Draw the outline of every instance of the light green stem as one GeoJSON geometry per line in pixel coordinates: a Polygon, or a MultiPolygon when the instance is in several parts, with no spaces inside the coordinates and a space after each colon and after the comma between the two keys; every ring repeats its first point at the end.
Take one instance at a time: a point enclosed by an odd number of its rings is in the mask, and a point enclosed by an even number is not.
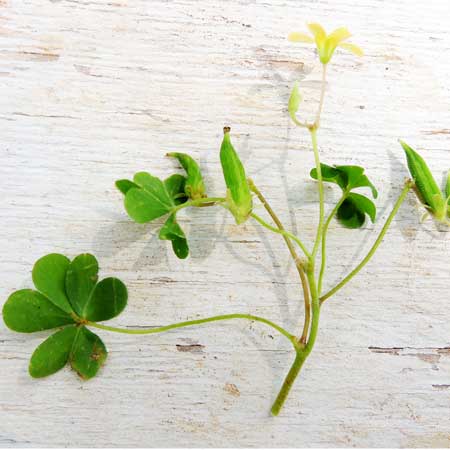
{"type": "Polygon", "coordinates": [[[272,226],[269,224],[256,214],[252,212],[250,216],[267,229],[268,229],[273,232],[289,238],[296,242],[301,249],[308,258],[311,256],[305,246],[299,238],[293,234],[289,232],[284,229],[280,229],[272,226]]]}
{"type": "Polygon", "coordinates": [[[93,327],[108,331],[126,334],[137,335],[155,334],[175,329],[219,321],[234,319],[244,319],[263,323],[271,327],[287,338],[297,351],[298,344],[294,335],[292,335],[286,330],[280,326],[269,320],[261,317],[248,314],[241,314],[237,313],[233,314],[219,315],[206,318],[187,321],[177,323],[159,327],[142,329],[130,329],[113,327],[89,321],[86,324],[93,327]]]}
{"type": "Polygon", "coordinates": [[[316,257],[321,241],[323,231],[324,217],[324,196],[323,181],[321,169],[320,159],[317,142],[317,130],[314,125],[310,130],[311,137],[315,160],[317,174],[319,197],[319,223],[317,229],[316,237],[312,253],[312,260],[314,261],[316,257]]]}
{"type": "Polygon", "coordinates": [[[182,203],[176,206],[171,212],[172,214],[184,208],[189,207],[212,206],[218,203],[221,203],[226,201],[226,199],[222,197],[207,197],[199,199],[193,200],[192,200],[182,203]]]}
{"type": "Polygon", "coordinates": [[[312,315],[311,328],[307,343],[304,348],[299,348],[296,353],[296,357],[285,379],[278,395],[271,409],[272,414],[275,416],[279,413],[305,361],[311,352],[314,346],[317,337],[318,331],[320,312],[320,306],[314,273],[314,265],[309,265],[307,272],[312,299],[312,315]]]}
{"type": "Polygon", "coordinates": [[[327,299],[333,295],[345,285],[367,264],[374,254],[381,243],[391,223],[398,211],[401,205],[405,199],[410,189],[412,188],[413,184],[411,180],[407,180],[403,189],[385,223],[378,237],[366,256],[347,276],[332,289],[321,297],[320,298],[320,302],[323,303],[327,299]]]}
{"type": "Polygon", "coordinates": [[[323,229],[321,251],[321,265],[319,274],[318,285],[318,294],[320,295],[322,287],[323,278],[326,266],[326,241],[328,229],[331,221],[344,201],[347,195],[345,192],[339,201],[335,206],[328,217],[324,225],[323,229]]]}

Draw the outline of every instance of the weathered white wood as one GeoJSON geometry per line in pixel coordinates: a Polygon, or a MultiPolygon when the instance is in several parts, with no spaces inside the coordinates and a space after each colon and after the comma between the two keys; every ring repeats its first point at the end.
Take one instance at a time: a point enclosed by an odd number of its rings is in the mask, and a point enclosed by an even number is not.
{"type": "MultiPolygon", "coordinates": [[[[286,33],[304,28],[305,21],[316,20],[331,28],[347,24],[367,54],[362,60],[339,51],[331,67],[319,143],[325,163],[362,163],[381,191],[379,221],[365,228],[379,230],[406,174],[399,136],[421,149],[438,177],[450,166],[450,43],[448,1],[259,1],[4,0],[0,2],[1,237],[0,290],[3,302],[14,289],[31,285],[30,270],[35,259],[53,250],[72,256],[88,250],[98,255],[103,275],[117,274],[130,287],[128,310],[113,323],[123,326],[155,325],[220,313],[249,312],[266,316],[293,330],[300,327],[301,306],[296,276],[281,240],[250,223],[238,228],[221,210],[186,211],[181,219],[188,229],[192,255],[186,262],[175,259],[166,245],[155,238],[154,227],[134,224],[126,216],[113,180],[146,169],[162,177],[177,167],[163,155],[170,150],[190,152],[201,160],[211,193],[223,193],[218,154],[222,125],[231,124],[235,142],[251,175],[289,227],[311,240],[317,219],[316,187],[307,177],[313,162],[307,134],[291,126],[285,111],[292,81],[299,79],[305,98],[303,110],[312,112],[318,95],[319,72],[311,47],[287,43],[286,33]]],[[[32,349],[48,334],[19,335],[0,327],[0,446],[450,446],[450,311],[449,304],[450,234],[440,231],[430,222],[420,226],[413,196],[404,206],[371,265],[324,308],[318,343],[279,418],[273,418],[267,413],[293,357],[285,342],[263,326],[241,322],[209,325],[150,337],[131,337],[99,332],[111,353],[100,377],[83,384],[67,369],[45,380],[31,380],[26,371],[32,349]]],[[[368,250],[375,234],[344,230],[333,223],[329,239],[330,259],[326,285],[331,287],[368,250]]],[[[338,194],[327,188],[328,207],[338,194]]]]}

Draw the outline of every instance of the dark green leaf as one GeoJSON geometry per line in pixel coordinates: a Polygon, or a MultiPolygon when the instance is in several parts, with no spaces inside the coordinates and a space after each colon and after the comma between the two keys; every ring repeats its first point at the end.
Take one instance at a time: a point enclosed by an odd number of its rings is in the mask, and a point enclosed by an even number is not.
{"type": "Polygon", "coordinates": [[[74,322],[71,316],[51,302],[42,294],[36,291],[29,289],[24,289],[13,292],[3,306],[3,318],[6,325],[11,329],[15,331],[27,333],[49,329],[69,324],[74,322]]]}
{"type": "Polygon", "coordinates": [[[33,267],[32,276],[33,281],[37,289],[44,294],[50,301],[63,310],[69,313],[72,311],[69,301],[66,295],[65,284],[66,271],[70,263],[69,259],[63,255],[54,253],[55,254],[49,254],[39,259],[33,267]]]}
{"type": "Polygon", "coordinates": [[[187,257],[189,253],[189,249],[187,241],[184,233],[180,226],[177,223],[175,215],[171,215],[161,229],[159,234],[159,238],[163,240],[170,240],[172,243],[172,247],[174,252],[178,258],[183,259],[187,257]]]}
{"type": "Polygon", "coordinates": [[[70,264],[67,270],[66,277],[66,289],[67,295],[74,310],[80,317],[85,317],[85,309],[93,289],[98,279],[98,271],[99,269],[97,260],[93,255],[86,253],[77,256],[70,264]]]}
{"type": "Polygon", "coordinates": [[[183,175],[175,174],[164,180],[164,184],[170,196],[173,200],[176,205],[186,202],[188,198],[185,192],[185,185],[186,179],[183,175]]]}
{"type": "Polygon", "coordinates": [[[205,187],[202,175],[199,167],[196,161],[191,157],[184,153],[180,153],[174,152],[172,153],[168,153],[167,156],[176,158],[180,163],[186,172],[187,173],[187,177],[185,185],[185,192],[189,198],[194,199],[198,199],[202,198],[206,196],[205,191],[205,187]]]}
{"type": "Polygon", "coordinates": [[[337,214],[337,218],[346,228],[359,228],[364,224],[366,213],[370,218],[374,223],[376,215],[376,208],[372,201],[366,197],[362,195],[354,193],[350,193],[339,208],[337,214]]]}
{"type": "Polygon", "coordinates": [[[31,358],[29,366],[29,372],[32,377],[39,378],[53,374],[63,368],[66,364],[69,358],[76,335],[78,331],[75,326],[69,326],[59,331],[52,335],[39,345],[34,352],[31,358]]]}
{"type": "Polygon", "coordinates": [[[83,326],[78,328],[78,330],[70,356],[70,362],[72,367],[78,374],[82,378],[87,380],[95,376],[107,357],[107,352],[103,343],[99,337],[83,326]]]}
{"type": "Polygon", "coordinates": [[[123,311],[127,303],[127,288],[119,279],[110,277],[102,280],[96,285],[90,297],[83,310],[83,317],[93,322],[108,320],[115,317],[123,311]]]}
{"type": "Polygon", "coordinates": [[[115,183],[116,187],[125,195],[130,189],[134,188],[138,188],[139,186],[133,182],[129,180],[125,179],[120,179],[122,180],[117,180],[115,183]]]}
{"type": "Polygon", "coordinates": [[[140,188],[132,188],[127,191],[125,198],[125,208],[132,219],[139,223],[145,223],[169,213],[175,206],[174,202],[166,188],[165,184],[158,178],[151,175],[145,172],[140,172],[134,175],[134,181],[140,188]]]}
{"type": "MultiPolygon", "coordinates": [[[[371,189],[373,197],[377,198],[378,194],[377,190],[364,173],[364,168],[357,166],[329,166],[325,164],[321,164],[321,169],[323,181],[328,182],[332,182],[340,186],[343,191],[349,192],[354,189],[360,187],[368,187],[371,189]]],[[[314,179],[318,180],[316,167],[310,171],[310,176],[314,179]]]]}

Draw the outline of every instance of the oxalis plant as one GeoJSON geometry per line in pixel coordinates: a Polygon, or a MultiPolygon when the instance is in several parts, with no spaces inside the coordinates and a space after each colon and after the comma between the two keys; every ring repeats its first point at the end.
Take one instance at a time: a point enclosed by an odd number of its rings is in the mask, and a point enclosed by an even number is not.
{"type": "Polygon", "coordinates": [[[123,179],[116,182],[117,188],[123,193],[125,208],[131,219],[144,224],[164,217],[164,222],[159,231],[159,239],[170,241],[175,255],[182,260],[188,256],[189,248],[186,236],[178,221],[178,213],[185,208],[219,207],[228,210],[238,225],[253,220],[268,230],[282,237],[295,264],[303,294],[304,310],[304,324],[298,336],[269,319],[245,313],[226,314],[146,329],[117,328],[100,323],[115,317],[123,311],[127,302],[127,288],[118,278],[108,278],[98,281],[98,262],[92,254],[82,254],[71,260],[64,255],[48,254],[35,263],[32,276],[36,290],[24,289],[12,293],[3,307],[3,319],[11,330],[28,333],[50,329],[59,329],[36,348],[31,358],[29,370],[32,377],[43,377],[54,373],[68,364],[85,380],[95,376],[107,355],[106,347],[97,335],[89,329],[95,328],[125,334],[150,334],[217,321],[240,319],[261,323],[279,332],[292,346],[295,357],[271,410],[275,416],[279,413],[297,376],[313,348],[317,338],[321,307],[355,276],[370,260],[381,243],[391,223],[411,189],[425,209],[425,213],[444,225],[450,225],[450,177],[447,177],[445,192],[442,192],[422,157],[406,143],[400,141],[405,152],[410,178],[406,179],[400,194],[368,253],[355,268],[331,289],[324,293],[323,284],[327,261],[327,234],[331,220],[336,219],[345,227],[353,229],[362,228],[367,218],[374,222],[376,218],[376,206],[371,198],[376,199],[378,193],[362,167],[351,165],[330,165],[321,163],[317,139],[324,100],[327,68],[337,46],[362,57],[362,49],[346,41],[351,35],[345,28],[340,28],[328,35],[319,24],[308,24],[311,34],[293,33],[288,36],[291,41],[316,44],[322,71],[321,91],[316,115],[312,121],[300,120],[297,115],[301,101],[298,84],[294,85],[288,104],[288,111],[294,124],[309,133],[316,163],[310,174],[317,182],[319,205],[319,219],[314,243],[308,245],[298,236],[286,230],[272,207],[252,180],[248,178],[242,163],[231,142],[230,128],[225,127],[223,140],[220,148],[220,159],[227,191],[221,196],[212,196],[207,191],[199,165],[192,157],[183,153],[168,153],[169,157],[176,159],[184,169],[186,175],[174,174],[163,180],[146,172],[135,173],[133,180],[123,179]],[[326,215],[324,200],[324,183],[335,184],[341,195],[334,207],[326,215]],[[267,220],[255,214],[254,203],[259,202],[268,214],[267,220]]]}

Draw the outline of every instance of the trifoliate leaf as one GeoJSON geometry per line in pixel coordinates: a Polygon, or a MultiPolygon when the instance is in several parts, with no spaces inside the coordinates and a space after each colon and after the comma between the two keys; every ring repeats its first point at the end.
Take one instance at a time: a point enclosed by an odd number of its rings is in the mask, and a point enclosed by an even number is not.
{"type": "MultiPolygon", "coordinates": [[[[363,187],[368,187],[371,189],[373,197],[377,198],[378,194],[377,190],[364,173],[364,169],[359,166],[329,166],[325,164],[321,164],[321,169],[323,181],[328,182],[332,182],[340,186],[343,191],[350,191],[356,188],[363,187]]],[[[310,176],[317,181],[317,169],[313,168],[310,173],[310,176]]]]}
{"type": "Polygon", "coordinates": [[[159,238],[163,240],[170,240],[172,243],[172,247],[174,252],[178,258],[183,259],[187,257],[189,253],[189,249],[188,245],[187,240],[183,231],[177,222],[174,214],[169,217],[164,225],[161,229],[159,233],[159,238]]]}
{"type": "Polygon", "coordinates": [[[366,213],[370,218],[373,223],[376,217],[376,208],[373,202],[365,196],[350,192],[337,211],[337,218],[346,228],[359,228],[364,224],[366,213]]]}
{"type": "Polygon", "coordinates": [[[40,258],[35,264],[33,268],[32,275],[33,282],[37,289],[45,295],[50,301],[63,310],[69,313],[73,310],[72,309],[66,294],[65,287],[65,276],[70,260],[65,256],[60,254],[52,253],[40,258]]]}
{"type": "Polygon", "coordinates": [[[115,317],[121,313],[124,309],[126,307],[128,294],[126,286],[118,279],[110,277],[102,280],[96,285],[84,307],[82,317],[95,322],[108,320],[115,317]]]}
{"type": "Polygon", "coordinates": [[[185,193],[189,198],[194,200],[206,197],[205,191],[205,187],[202,175],[199,167],[196,161],[191,157],[184,153],[180,153],[175,152],[171,153],[168,153],[167,156],[176,158],[185,170],[187,174],[187,178],[185,184],[185,193]]]}
{"type": "Polygon", "coordinates": [[[68,266],[66,274],[66,291],[72,306],[77,315],[81,317],[85,317],[85,309],[95,285],[98,280],[98,263],[96,259],[93,255],[86,253],[77,256],[68,266]]]}
{"type": "Polygon", "coordinates": [[[94,376],[105,359],[107,354],[105,347],[101,340],[84,326],[94,322],[107,320],[116,316],[125,308],[127,301],[127,289],[121,281],[115,278],[107,278],[97,283],[98,264],[94,256],[89,254],[78,255],[72,262],[61,255],[52,254],[39,260],[34,266],[33,275],[36,286],[52,295],[61,298],[61,292],[67,292],[72,306],[69,313],[59,307],[42,293],[31,289],[24,289],[13,292],[3,306],[3,320],[8,327],[15,331],[27,333],[59,327],[66,327],[51,336],[36,349],[30,361],[29,372],[34,377],[44,377],[61,369],[68,360],[74,368],[85,380],[94,376]],[[67,267],[65,271],[61,270],[62,263],[67,267]],[[59,285],[64,278],[64,286],[59,285]]]}
{"type": "Polygon", "coordinates": [[[75,338],[69,359],[71,366],[78,374],[82,378],[86,380],[95,376],[107,357],[107,351],[105,346],[99,337],[83,326],[78,328],[78,332],[75,338]]]}
{"type": "Polygon", "coordinates": [[[74,326],[69,326],[57,332],[49,337],[36,348],[31,358],[29,366],[29,372],[32,377],[39,378],[47,376],[57,372],[64,367],[69,359],[75,338],[79,330],[74,326]]]}
{"type": "Polygon", "coordinates": [[[74,323],[73,318],[67,313],[58,307],[42,294],[36,291],[29,289],[24,289],[13,292],[3,306],[3,319],[6,325],[12,330],[19,332],[28,333],[50,329],[69,324],[74,323]]]}

